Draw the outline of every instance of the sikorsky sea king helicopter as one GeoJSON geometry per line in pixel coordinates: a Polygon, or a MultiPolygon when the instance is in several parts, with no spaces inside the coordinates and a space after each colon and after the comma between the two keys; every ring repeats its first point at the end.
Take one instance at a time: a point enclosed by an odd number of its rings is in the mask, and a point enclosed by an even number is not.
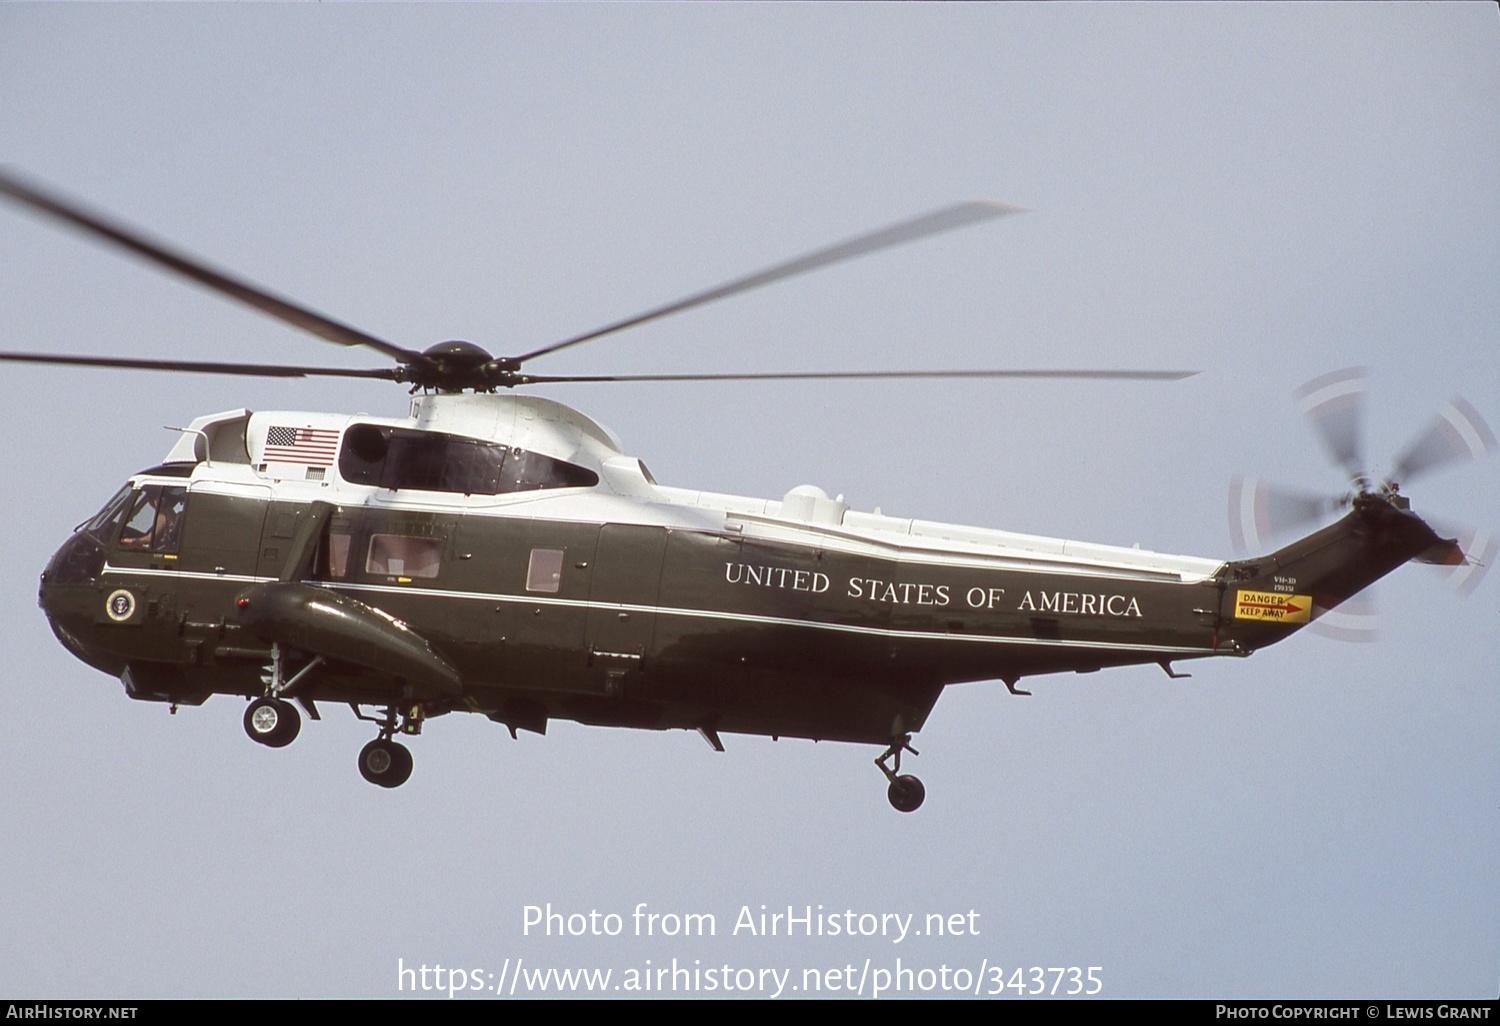
{"type": "MultiPolygon", "coordinates": [[[[418,352],[365,333],[220,271],[11,172],[0,173],[0,194],[332,343],[376,350],[396,366],[362,370],[3,352],[3,361],[282,377],[329,375],[407,382],[413,391],[405,418],[237,409],[193,419],[160,464],[138,472],[63,544],[42,574],[39,601],[62,645],[85,663],[120,679],[131,699],[197,706],[216,693],[248,698],[243,727],[255,742],[287,746],[323,703],[344,703],[377,731],[357,759],[366,780],[391,788],[409,779],[413,758],[396,736],[421,734],[426,719],[454,711],[478,712],[510,729],[544,732],[550,719],[650,729],[692,728],[722,752],[721,731],[885,745],[877,760],[896,810],[918,809],[926,789],[900,762],[946,684],[1001,679],[1014,694],[1025,676],[1153,662],[1175,677],[1174,661],[1248,654],[1298,631],[1410,559],[1471,568],[1457,539],[1444,539],[1413,512],[1393,481],[1378,482],[1363,470],[1352,432],[1358,380],[1335,374],[1304,397],[1353,485],[1333,504],[1242,486],[1236,499],[1242,539],[1258,542],[1273,521],[1342,509],[1338,521],[1267,555],[1228,562],[862,513],[810,485],[791,489],[779,502],[663,486],[604,427],[569,407],[513,389],[556,382],[979,377],[1054,377],[1173,380],[1189,372],[1024,370],[547,376],[522,369],[536,359],[605,335],[853,257],[1011,212],[996,203],[964,203],[849,240],[566,340],[500,359],[471,342],[447,341],[418,352]]],[[[1495,446],[1477,412],[1452,404],[1397,464],[1399,480],[1495,446]]]]}

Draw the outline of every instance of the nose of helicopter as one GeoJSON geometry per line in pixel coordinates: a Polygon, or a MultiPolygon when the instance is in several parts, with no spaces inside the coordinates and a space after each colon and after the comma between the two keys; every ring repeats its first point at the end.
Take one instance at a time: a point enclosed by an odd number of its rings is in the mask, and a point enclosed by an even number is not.
{"type": "Polygon", "coordinates": [[[80,531],[67,540],[52,557],[41,575],[41,591],[39,602],[44,610],[48,610],[49,598],[53,596],[57,589],[82,585],[91,585],[97,582],[105,562],[105,549],[99,542],[88,534],[80,531]]]}
{"type": "Polygon", "coordinates": [[[53,556],[40,576],[38,602],[58,639],[79,658],[91,664],[97,662],[86,649],[82,637],[92,619],[90,613],[98,591],[97,585],[105,562],[106,552],[100,543],[82,531],[67,540],[53,556]]]}

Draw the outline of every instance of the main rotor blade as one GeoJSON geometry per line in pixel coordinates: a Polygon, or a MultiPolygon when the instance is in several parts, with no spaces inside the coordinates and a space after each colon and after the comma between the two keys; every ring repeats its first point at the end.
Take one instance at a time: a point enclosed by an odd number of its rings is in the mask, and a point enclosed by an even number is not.
{"type": "Polygon", "coordinates": [[[1476,458],[1495,450],[1497,445],[1495,436],[1477,410],[1463,398],[1456,396],[1441,408],[1429,426],[1408,445],[1399,459],[1393,475],[1394,482],[1405,484],[1415,477],[1452,462],[1476,458]]]}
{"type": "Polygon", "coordinates": [[[0,169],[0,194],[132,252],[145,259],[327,341],[346,346],[367,346],[404,362],[418,358],[418,353],[378,338],[272,293],[263,288],[211,267],[204,262],[149,238],[146,234],[45,190],[19,177],[10,169],[0,169]]]}
{"type": "Polygon", "coordinates": [[[616,375],[518,375],[517,384],[696,381],[723,381],[921,379],[1007,378],[1026,379],[1143,380],[1175,381],[1196,375],[1199,371],[1153,370],[1020,370],[888,371],[850,372],[725,373],[616,375]]]}
{"type": "Polygon", "coordinates": [[[634,316],[515,357],[520,362],[553,352],[797,275],[872,252],[1007,214],[1020,212],[1022,208],[986,201],[972,201],[945,208],[865,234],[705,290],[634,316]]]}
{"type": "Polygon", "coordinates": [[[1359,483],[1364,473],[1362,446],[1363,430],[1363,402],[1366,385],[1366,370],[1361,367],[1354,367],[1321,376],[1301,386],[1296,392],[1300,407],[1317,431],[1333,461],[1343,469],[1352,482],[1359,483]]]}
{"type": "Polygon", "coordinates": [[[198,361],[184,361],[0,352],[0,361],[143,370],[287,378],[297,378],[313,376],[329,376],[399,380],[400,368],[361,369],[245,364],[198,361]]]}

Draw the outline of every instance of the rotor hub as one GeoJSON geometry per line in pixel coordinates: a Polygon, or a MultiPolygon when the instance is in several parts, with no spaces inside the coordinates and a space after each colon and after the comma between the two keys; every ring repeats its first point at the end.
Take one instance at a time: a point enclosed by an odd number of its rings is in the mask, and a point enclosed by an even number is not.
{"type": "Polygon", "coordinates": [[[479,345],[463,340],[450,340],[430,346],[404,368],[403,379],[418,387],[434,388],[444,392],[460,392],[465,390],[490,391],[497,385],[506,384],[505,375],[514,375],[514,360],[494,360],[489,352],[479,345]]]}

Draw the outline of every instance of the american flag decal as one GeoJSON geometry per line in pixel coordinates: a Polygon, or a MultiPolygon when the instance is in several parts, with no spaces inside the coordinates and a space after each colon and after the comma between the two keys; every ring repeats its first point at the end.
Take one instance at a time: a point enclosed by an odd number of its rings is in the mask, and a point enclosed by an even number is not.
{"type": "Polygon", "coordinates": [[[272,426],[268,429],[266,443],[262,458],[266,462],[293,463],[325,467],[332,466],[336,455],[339,433],[338,429],[300,428],[281,426],[272,426]]]}

